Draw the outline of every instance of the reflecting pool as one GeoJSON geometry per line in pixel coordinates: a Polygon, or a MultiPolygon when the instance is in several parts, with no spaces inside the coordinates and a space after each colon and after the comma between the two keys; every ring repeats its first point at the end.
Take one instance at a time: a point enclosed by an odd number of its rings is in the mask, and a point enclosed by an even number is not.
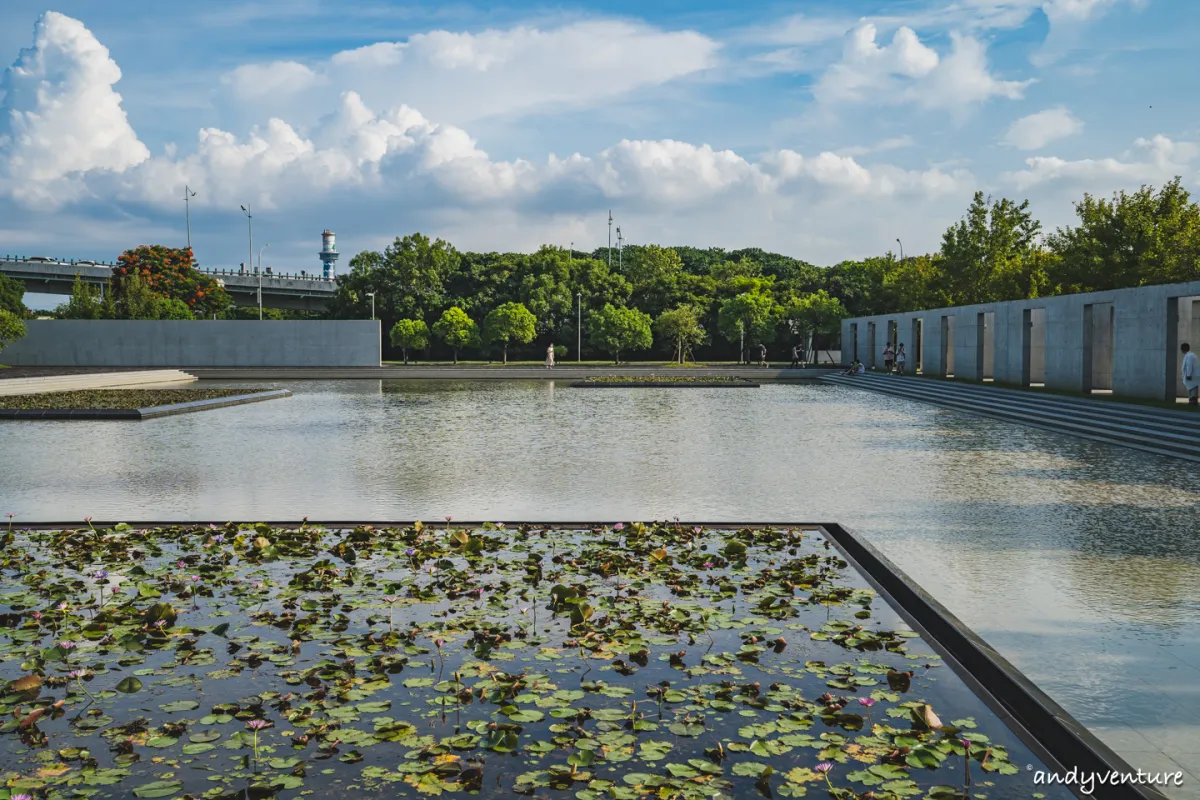
{"type": "Polygon", "coordinates": [[[1200,472],[1193,464],[840,387],[768,385],[754,390],[696,389],[571,390],[564,382],[354,382],[271,383],[294,391],[293,398],[138,423],[0,422],[0,511],[23,521],[102,519],[439,519],[576,521],[672,518],[712,521],[838,521],[858,530],[1135,766],[1152,771],[1186,769],[1193,778],[1171,796],[1200,797],[1200,472]]]}

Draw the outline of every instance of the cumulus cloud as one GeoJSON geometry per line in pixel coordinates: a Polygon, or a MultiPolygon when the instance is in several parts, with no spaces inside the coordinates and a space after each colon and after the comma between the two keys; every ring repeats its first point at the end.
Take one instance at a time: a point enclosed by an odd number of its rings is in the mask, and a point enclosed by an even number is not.
{"type": "Polygon", "coordinates": [[[1117,158],[1066,160],[1056,157],[1033,157],[1025,160],[1026,169],[1005,174],[1005,179],[1021,190],[1054,183],[1070,190],[1108,191],[1114,188],[1130,188],[1146,183],[1162,183],[1178,175],[1186,175],[1194,172],[1200,149],[1195,143],[1173,141],[1164,135],[1157,135],[1150,139],[1140,138],[1135,141],[1133,149],[1117,158]]]}
{"type": "Polygon", "coordinates": [[[255,109],[257,98],[270,94],[273,110],[285,112],[288,118],[302,120],[313,106],[332,105],[340,93],[353,89],[372,107],[387,108],[406,103],[439,120],[460,125],[485,117],[555,106],[586,107],[640,88],[663,84],[716,66],[719,43],[694,31],[665,31],[643,24],[611,20],[589,20],[547,29],[525,26],[476,33],[440,31],[414,35],[403,41],[380,42],[334,54],[330,59],[307,65],[287,61],[238,68],[225,78],[235,98],[255,109]]]}
{"type": "Polygon", "coordinates": [[[114,87],[122,73],[105,48],[81,22],[55,12],[47,12],[35,23],[33,46],[24,50],[3,77],[4,103],[0,120],[0,180],[15,197],[32,204],[53,205],[57,195],[79,192],[78,175],[96,171],[121,172],[144,161],[150,154],[131,128],[114,87]]]}
{"type": "MultiPolygon", "coordinates": [[[[129,125],[113,87],[121,72],[86,28],[69,18],[48,15],[39,26],[34,54],[25,53],[7,81],[14,89],[4,98],[4,115],[25,125],[26,136],[7,137],[0,152],[9,173],[0,192],[0,206],[22,214],[35,203],[60,207],[55,219],[71,219],[86,212],[95,197],[125,214],[160,220],[175,213],[183,184],[199,192],[193,203],[193,216],[226,211],[244,203],[289,220],[333,213],[372,214],[390,228],[399,208],[406,219],[450,225],[446,220],[492,220],[499,231],[514,214],[526,223],[521,231],[569,230],[595,208],[637,209],[643,235],[681,236],[679,225],[686,223],[724,239],[751,235],[781,246],[780,230],[794,241],[834,249],[835,234],[866,210],[900,197],[901,214],[914,216],[906,225],[921,224],[920,210],[944,199],[955,204],[975,185],[970,173],[866,163],[847,153],[776,150],[751,158],[732,150],[668,139],[624,140],[592,155],[549,156],[537,161],[495,159],[482,149],[464,127],[441,121],[410,104],[374,105],[358,92],[343,91],[314,124],[300,124],[277,115],[241,134],[213,126],[200,130],[193,142],[151,157],[129,125]],[[69,143],[72,151],[46,167],[43,162],[69,143]],[[70,179],[73,192],[60,191],[62,181],[70,179]],[[20,175],[20,188],[9,178],[20,175]]],[[[521,55],[501,48],[476,47],[442,48],[453,68],[490,74],[521,55]]],[[[291,80],[310,83],[322,73],[289,66],[258,73],[244,72],[230,82],[258,77],[277,88],[291,80]]],[[[353,56],[382,64],[411,57],[406,48],[380,48],[353,56]]],[[[612,54],[594,53],[597,63],[605,63],[612,54]]],[[[857,242],[869,242],[855,222],[857,242]]],[[[513,243],[502,236],[494,246],[513,243]]]]}
{"type": "Polygon", "coordinates": [[[1028,150],[1040,149],[1053,142],[1082,132],[1084,128],[1083,122],[1075,117],[1064,107],[1059,106],[1029,115],[1014,121],[1005,134],[1004,139],[1006,143],[1019,149],[1028,150]]]}
{"type": "Polygon", "coordinates": [[[985,45],[973,37],[952,32],[950,52],[943,56],[922,42],[911,28],[903,26],[896,30],[889,44],[877,43],[877,28],[872,22],[861,22],[847,37],[841,60],[823,74],[814,88],[814,96],[822,103],[857,103],[861,102],[914,103],[924,108],[960,111],[966,107],[996,97],[1019,99],[1031,81],[1006,81],[995,78],[988,70],[985,45]]]}

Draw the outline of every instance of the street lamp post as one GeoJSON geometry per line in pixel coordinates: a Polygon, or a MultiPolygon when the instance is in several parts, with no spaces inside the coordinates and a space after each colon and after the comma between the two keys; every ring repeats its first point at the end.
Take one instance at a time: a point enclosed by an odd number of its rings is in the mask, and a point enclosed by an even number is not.
{"type": "Polygon", "coordinates": [[[581,296],[582,298],[581,291],[577,291],[577,362],[581,362],[581,296]]]}
{"type": "Polygon", "coordinates": [[[269,245],[269,243],[263,246],[259,251],[258,258],[258,294],[259,316],[260,322],[263,318],[262,291],[262,253],[269,245]]]}
{"type": "Polygon", "coordinates": [[[611,269],[611,249],[612,237],[613,217],[610,209],[608,223],[608,236],[607,259],[607,266],[611,269]]]}
{"type": "Polygon", "coordinates": [[[900,248],[900,259],[902,263],[904,260],[903,246],[901,241],[899,238],[895,238],[900,248]]]}
{"type": "Polygon", "coordinates": [[[375,300],[376,292],[369,292],[365,294],[371,298],[371,320],[374,321],[375,319],[375,300]]]}
{"type": "Polygon", "coordinates": [[[740,319],[738,323],[740,334],[739,359],[739,365],[743,363],[744,359],[744,323],[740,319]]]}
{"type": "Polygon", "coordinates": [[[620,226],[617,226],[616,230],[618,243],[618,257],[619,259],[618,268],[619,273],[623,271],[623,237],[620,226]]]}
{"type": "Polygon", "coordinates": [[[187,244],[189,251],[191,250],[190,229],[190,210],[189,201],[190,197],[196,196],[195,192],[190,190],[188,186],[185,183],[185,215],[187,227],[187,244]]]}

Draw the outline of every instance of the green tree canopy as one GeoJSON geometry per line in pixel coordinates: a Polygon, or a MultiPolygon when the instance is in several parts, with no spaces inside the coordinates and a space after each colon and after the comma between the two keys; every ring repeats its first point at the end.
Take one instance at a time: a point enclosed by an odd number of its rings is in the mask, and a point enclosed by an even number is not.
{"type": "Polygon", "coordinates": [[[950,301],[958,306],[992,301],[1038,297],[1045,284],[1045,274],[1037,268],[1041,263],[1037,257],[1040,222],[1034,219],[1027,200],[1019,204],[1006,198],[993,202],[977,191],[965,217],[947,229],[943,236],[941,251],[941,280],[947,287],[950,301]]]}
{"type": "MultiPolygon", "coordinates": [[[[763,292],[744,292],[724,301],[719,308],[718,324],[721,334],[732,343],[744,342],[752,346],[756,343],[765,343],[773,341],[775,336],[775,302],[771,296],[763,292]]],[[[739,360],[744,360],[744,349],[739,355],[739,360]]]]}
{"type": "Polygon", "coordinates": [[[678,363],[683,364],[687,353],[690,348],[703,343],[707,336],[699,313],[693,306],[684,305],[662,313],[654,324],[654,331],[660,339],[672,343],[678,363]]]}
{"type": "Polygon", "coordinates": [[[1110,201],[1087,195],[1074,206],[1079,222],[1074,228],[1060,228],[1046,239],[1055,260],[1049,267],[1056,292],[1069,293],[1200,280],[1200,207],[1193,203],[1178,177],[1156,192],[1152,186],[1144,186],[1134,193],[1117,192],[1110,201]]]}
{"type": "Polygon", "coordinates": [[[26,336],[26,326],[22,318],[7,309],[0,308],[0,351],[14,342],[26,336]]]}
{"type": "Polygon", "coordinates": [[[68,302],[59,306],[54,314],[61,319],[96,319],[115,318],[116,312],[112,302],[111,285],[106,293],[98,287],[94,287],[82,281],[80,276],[76,275],[68,302]]]}
{"type": "Polygon", "coordinates": [[[598,349],[612,354],[615,362],[620,363],[620,354],[622,350],[640,350],[649,348],[652,344],[651,319],[648,315],[635,309],[616,307],[607,303],[601,310],[592,313],[589,318],[589,342],[598,349]]]}
{"type": "Polygon", "coordinates": [[[24,317],[26,312],[23,300],[25,289],[22,281],[0,274],[0,310],[5,310],[19,317],[24,317]]]}
{"type": "Polygon", "coordinates": [[[454,353],[454,363],[457,364],[458,354],[462,348],[476,345],[479,341],[479,337],[477,325],[461,308],[453,307],[444,312],[433,328],[433,334],[451,347],[454,353]]]}
{"type": "Polygon", "coordinates": [[[429,328],[423,320],[403,319],[397,321],[390,331],[390,340],[392,345],[402,349],[404,362],[407,366],[408,360],[408,350],[413,349],[426,349],[429,344],[429,328]]]}
{"type": "Polygon", "coordinates": [[[512,342],[527,344],[532,341],[536,333],[536,318],[523,304],[511,302],[502,305],[489,312],[483,323],[483,342],[490,344],[501,344],[503,352],[503,363],[507,364],[507,346],[512,342]]]}

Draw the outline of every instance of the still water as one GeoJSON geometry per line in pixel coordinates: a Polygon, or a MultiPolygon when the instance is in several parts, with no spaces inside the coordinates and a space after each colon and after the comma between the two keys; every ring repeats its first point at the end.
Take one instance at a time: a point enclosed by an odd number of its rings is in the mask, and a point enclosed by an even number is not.
{"type": "Polygon", "coordinates": [[[295,393],[288,399],[138,423],[72,422],[0,422],[0,512],[20,521],[298,519],[415,519],[606,521],[679,517],[699,521],[839,521],[868,536],[895,562],[1135,766],[1154,771],[1185,769],[1191,777],[1172,797],[1200,797],[1200,470],[1192,464],[840,387],[773,385],[754,390],[572,390],[564,382],[353,382],[277,383],[295,393]]]}

